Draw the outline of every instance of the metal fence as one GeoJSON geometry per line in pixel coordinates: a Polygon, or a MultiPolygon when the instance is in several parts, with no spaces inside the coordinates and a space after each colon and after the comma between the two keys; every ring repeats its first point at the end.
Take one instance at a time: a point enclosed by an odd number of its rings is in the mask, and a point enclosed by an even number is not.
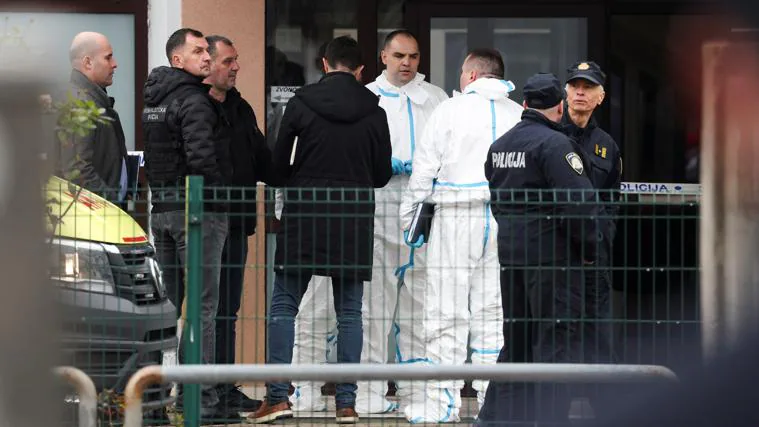
{"type": "MultiPolygon", "coordinates": [[[[231,325],[236,325],[235,363],[265,363],[267,311],[277,271],[315,266],[276,261],[277,240],[294,229],[282,227],[280,212],[282,198],[271,188],[243,189],[210,189],[192,181],[186,188],[170,197],[185,210],[178,218],[187,234],[176,241],[186,241],[186,259],[181,263],[178,252],[170,262],[155,252],[166,249],[156,239],[157,230],[167,230],[166,216],[155,215],[161,189],[138,191],[121,212],[63,182],[47,192],[63,199],[77,197],[76,207],[68,207],[67,199],[55,205],[66,226],[73,224],[74,231],[54,231],[54,249],[64,304],[69,307],[64,346],[71,365],[80,367],[94,379],[101,397],[100,420],[117,420],[123,416],[124,390],[131,375],[142,366],[176,363],[178,325],[184,341],[183,363],[195,364],[203,361],[203,273],[215,267],[228,281],[235,267],[244,277],[242,298],[223,288],[220,302],[241,298],[239,313],[216,313],[217,337],[229,345],[231,325]],[[236,228],[238,242],[245,242],[249,251],[242,261],[223,257],[217,266],[206,265],[203,219],[227,210],[227,220],[257,225],[255,235],[236,228]],[[179,298],[166,288],[167,275],[186,284],[185,297],[179,298]],[[171,301],[185,301],[184,309],[171,301]],[[177,321],[184,310],[185,322],[177,321]]],[[[698,217],[700,189],[692,184],[623,183],[622,198],[612,203],[615,207],[616,235],[610,257],[612,281],[611,312],[605,322],[613,328],[613,348],[619,364],[667,366],[677,372],[680,366],[699,358],[698,217]]],[[[312,279],[296,323],[296,352],[294,363],[328,363],[335,360],[336,319],[328,304],[332,294],[328,280],[312,279]]],[[[387,334],[365,323],[364,334],[387,336],[385,360],[393,362],[399,358],[398,324],[423,329],[424,312],[413,304],[395,311],[395,293],[384,299],[393,305],[386,310],[387,334]]],[[[170,384],[153,385],[141,396],[147,420],[166,423],[170,421],[164,412],[148,412],[171,404],[170,384]]],[[[201,386],[189,384],[184,389],[183,420],[192,423],[200,419],[201,386]]],[[[377,219],[396,217],[388,210],[403,197],[400,191],[387,203],[380,197],[375,198],[377,219]]],[[[481,239],[451,237],[447,251],[483,243],[481,239]]],[[[449,263],[435,266],[441,280],[454,280],[457,265],[449,263]]],[[[378,266],[391,274],[410,261],[399,256],[378,266]]],[[[470,335],[465,343],[466,361],[477,363],[477,348],[470,335]]],[[[485,218],[485,211],[476,219],[469,208],[453,222],[465,225],[485,218]]],[[[311,383],[302,378],[293,387],[315,385],[329,395],[331,381],[311,383]]],[[[480,279],[499,287],[499,272],[478,272],[480,279]]],[[[468,380],[460,393],[465,397],[476,397],[475,384],[468,380]]],[[[318,250],[317,242],[303,242],[297,250],[318,250]]],[[[389,396],[393,394],[398,377],[382,378],[390,381],[389,396]]],[[[545,320],[538,316],[531,321],[562,321],[561,316],[545,320]]],[[[594,272],[595,266],[579,266],[585,272],[594,272]]],[[[558,270],[573,267],[559,264],[550,267],[558,270]]],[[[413,268],[405,270],[413,281],[413,268]]],[[[428,254],[427,266],[436,260],[428,254]]],[[[300,189],[300,195],[314,190],[300,189]]],[[[430,247],[417,249],[417,255],[430,247]]],[[[379,293],[379,287],[366,290],[379,293]]],[[[452,295],[461,302],[464,296],[452,295]]],[[[344,189],[343,194],[357,191],[344,189]]]]}

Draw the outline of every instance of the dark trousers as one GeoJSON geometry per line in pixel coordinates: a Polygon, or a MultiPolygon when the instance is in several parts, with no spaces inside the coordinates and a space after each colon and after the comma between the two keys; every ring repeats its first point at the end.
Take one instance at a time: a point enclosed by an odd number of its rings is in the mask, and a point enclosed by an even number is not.
{"type": "MultiPolygon", "coordinates": [[[[276,273],[267,329],[268,344],[267,364],[291,364],[294,342],[294,323],[300,303],[312,276],[280,273],[276,273]]],[[[332,277],[333,296],[338,328],[337,349],[337,363],[360,363],[363,340],[362,311],[362,301],[364,286],[361,280],[336,277],[332,277]]],[[[337,409],[355,407],[356,383],[338,383],[335,398],[337,409]]],[[[271,406],[288,400],[289,382],[267,384],[267,400],[271,406]]]]}
{"type": "MultiPolygon", "coordinates": [[[[603,363],[613,361],[608,326],[609,288],[602,286],[588,286],[582,270],[578,265],[564,268],[546,265],[533,267],[519,266],[501,266],[502,305],[504,312],[504,345],[498,357],[498,363],[603,363]]],[[[478,416],[478,425],[501,425],[507,421],[511,425],[531,425],[535,420],[553,425],[564,425],[568,423],[567,416],[572,397],[588,397],[589,388],[577,385],[514,383],[506,383],[491,381],[486,394],[485,402],[478,416]]]]}
{"type": "MultiPolygon", "coordinates": [[[[241,305],[245,267],[248,251],[248,237],[244,230],[237,228],[230,228],[225,244],[222,256],[222,267],[220,276],[219,301],[216,324],[216,364],[235,364],[236,337],[236,323],[241,305]]],[[[225,384],[218,386],[221,393],[229,390],[235,384],[225,384]]]]}
{"type": "MultiPolygon", "coordinates": [[[[202,229],[202,246],[203,254],[202,263],[203,285],[200,296],[201,302],[202,363],[207,364],[215,364],[215,339],[216,331],[215,322],[219,301],[219,282],[223,247],[228,231],[228,219],[226,214],[208,212],[203,216],[202,229]]],[[[182,306],[185,296],[185,279],[184,275],[187,251],[186,242],[185,211],[170,211],[172,212],[152,213],[151,228],[154,238],[157,259],[161,265],[163,277],[169,298],[177,309],[177,317],[181,316],[182,306]]],[[[201,385],[203,413],[211,413],[219,402],[215,386],[210,385],[201,385]]],[[[185,362],[185,339],[180,342],[179,353],[180,364],[185,362]]],[[[183,387],[179,387],[180,395],[183,387]]]]}

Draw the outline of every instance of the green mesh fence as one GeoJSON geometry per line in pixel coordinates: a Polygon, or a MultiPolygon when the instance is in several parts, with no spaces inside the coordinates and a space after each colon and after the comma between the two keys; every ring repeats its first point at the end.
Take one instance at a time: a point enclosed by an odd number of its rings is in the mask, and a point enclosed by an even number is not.
{"type": "MultiPolygon", "coordinates": [[[[103,401],[99,413],[106,425],[119,425],[120,394],[131,373],[145,364],[177,364],[177,327],[183,331],[183,363],[203,363],[212,354],[202,347],[211,341],[203,331],[208,318],[208,278],[217,273],[221,283],[215,315],[213,360],[217,363],[264,363],[273,339],[281,346],[282,336],[267,335],[272,295],[278,274],[303,295],[294,323],[292,363],[335,363],[341,358],[337,342],[340,337],[334,297],[343,308],[343,325],[358,321],[363,325],[362,361],[380,363],[495,363],[503,341],[503,328],[524,347],[537,341],[529,334],[546,324],[574,324],[581,330],[574,357],[583,362],[602,358],[618,363],[665,365],[675,370],[701,357],[698,288],[698,189],[668,184],[665,188],[626,183],[619,201],[588,203],[616,208],[595,218],[617,224],[607,266],[575,263],[573,256],[583,257],[583,251],[565,247],[540,248],[539,253],[567,255],[559,261],[520,266],[501,266],[498,260],[497,222],[490,215],[494,207],[464,191],[438,203],[428,241],[413,251],[403,242],[401,214],[402,190],[381,193],[357,189],[290,189],[278,192],[271,188],[194,188],[201,200],[189,208],[184,187],[161,189],[137,193],[121,213],[97,199],[61,182],[54,189],[62,202],[52,204],[72,232],[54,231],[52,276],[58,281],[67,316],[63,344],[66,363],[82,368],[95,380],[103,401]],[[530,295],[511,286],[502,294],[501,280],[514,282],[535,272],[552,290],[530,295]],[[593,317],[583,311],[592,298],[584,291],[602,289],[608,282],[608,315],[593,317]],[[526,312],[524,308],[563,293],[568,295],[567,311],[526,312]],[[360,314],[344,310],[351,297],[344,290],[364,281],[360,314]],[[581,299],[567,292],[576,274],[598,277],[593,285],[582,286],[581,299]],[[166,205],[181,206],[181,211],[156,212],[166,205]],[[608,347],[599,345],[599,335],[609,332],[608,347]],[[79,201],[63,216],[72,193],[79,201]],[[187,322],[178,321],[185,303],[187,322]],[[334,276],[342,278],[336,291],[334,276]]],[[[390,378],[385,382],[359,383],[358,393],[376,390],[361,404],[376,413],[359,412],[360,424],[408,424],[405,410],[410,404],[431,413],[437,402],[429,398],[429,387],[448,389],[453,403],[448,422],[471,423],[479,410],[478,391],[485,391],[486,382],[397,382],[390,378]]],[[[145,425],[195,424],[213,415],[221,426],[247,422],[232,407],[210,415],[202,403],[212,388],[224,399],[238,390],[257,400],[265,398],[264,384],[182,386],[183,406],[174,405],[170,387],[156,386],[145,392],[145,425]]],[[[336,395],[340,388],[327,379],[323,382],[293,381],[287,393],[294,407],[294,424],[333,424],[336,395]]],[[[543,217],[547,224],[586,224],[581,216],[539,210],[555,208],[547,198],[532,203],[529,211],[513,218],[543,217]]],[[[589,392],[573,401],[568,416],[585,419],[597,410],[589,392]]],[[[571,348],[576,343],[552,329],[539,343],[548,348],[571,348]]],[[[551,232],[556,240],[571,243],[571,236],[561,227],[551,232]]]]}
{"type": "MultiPolygon", "coordinates": [[[[484,219],[487,209],[482,202],[468,202],[465,194],[446,212],[454,221],[429,239],[446,242],[430,256],[431,241],[415,251],[416,265],[406,269],[403,283],[398,279],[398,269],[410,264],[409,249],[401,242],[403,225],[397,210],[403,191],[382,195],[354,189],[321,190],[301,188],[277,192],[270,188],[260,202],[265,203],[267,307],[268,314],[276,276],[298,272],[298,290],[303,295],[294,324],[293,363],[329,363],[338,361],[338,323],[333,300],[338,297],[328,274],[360,277],[362,264],[360,244],[369,245],[373,267],[372,282],[364,288],[362,361],[366,362],[411,363],[494,363],[501,342],[488,346],[502,330],[500,319],[488,319],[493,309],[502,310],[501,297],[484,289],[498,288],[502,273],[495,258],[495,272],[480,264],[485,252],[495,250],[495,223],[490,222],[490,242],[483,241],[488,223],[484,219]],[[447,304],[471,310],[469,315],[443,320],[441,307],[447,304]],[[465,330],[447,343],[435,339],[466,323],[465,330]],[[427,291],[426,298],[405,290],[416,280],[427,291]],[[453,284],[446,294],[429,294],[446,281],[453,284]],[[420,260],[426,256],[427,277],[419,278],[420,260]],[[374,234],[356,221],[371,218],[374,234]],[[322,260],[314,255],[330,251],[336,255],[322,260]],[[482,282],[479,295],[473,291],[472,282],[482,282]],[[466,252],[464,262],[449,253],[466,252]],[[382,251],[378,241],[397,248],[382,251]],[[374,203],[374,216],[362,209],[374,203]],[[438,356],[457,353],[455,359],[438,356]]],[[[601,319],[581,315],[579,322],[605,326],[583,330],[582,342],[592,342],[597,329],[609,328],[611,348],[584,348],[582,360],[593,361],[593,352],[613,353],[617,363],[659,364],[676,368],[699,357],[697,241],[698,190],[630,183],[624,196],[615,203],[616,237],[609,253],[609,268],[555,264],[536,267],[550,273],[557,288],[568,281],[567,270],[575,269],[587,274],[606,269],[612,289],[608,293],[608,317],[601,319]]],[[[336,385],[328,381],[321,383],[294,381],[289,390],[297,423],[334,416],[336,385]]],[[[390,379],[387,383],[359,384],[368,387],[379,388],[387,401],[401,405],[382,414],[361,413],[362,419],[374,423],[405,423],[404,402],[423,401],[428,384],[399,384],[390,379]]],[[[470,422],[478,411],[477,390],[484,390],[484,384],[462,383],[449,384],[461,397],[458,422],[470,422]]],[[[511,317],[510,323],[532,328],[531,323],[571,321],[566,314],[552,317],[523,318],[511,317]]],[[[376,395],[369,399],[368,409],[381,411],[386,402],[376,395]]],[[[242,323],[263,320],[243,310],[239,313],[242,323]]],[[[581,400],[571,407],[583,417],[585,406],[581,400]]],[[[254,397],[262,399],[266,390],[248,389],[254,397]]],[[[547,345],[558,347],[562,338],[552,336],[547,345]]],[[[556,216],[553,221],[580,220],[556,216]]],[[[601,220],[613,219],[607,214],[601,214],[601,220]]],[[[436,220],[447,219],[436,211],[436,220]]],[[[552,248],[554,253],[567,248],[552,248]]]]}

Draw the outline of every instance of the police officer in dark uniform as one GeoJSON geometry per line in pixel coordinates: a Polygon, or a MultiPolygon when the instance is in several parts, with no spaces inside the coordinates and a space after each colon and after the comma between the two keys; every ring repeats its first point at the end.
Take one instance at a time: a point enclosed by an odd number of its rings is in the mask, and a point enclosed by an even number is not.
{"type": "MultiPolygon", "coordinates": [[[[598,264],[585,272],[586,290],[589,296],[586,302],[598,305],[596,312],[605,320],[611,316],[610,292],[612,284],[611,257],[616,228],[615,220],[620,206],[616,202],[620,195],[622,164],[621,153],[616,143],[610,135],[597,126],[593,113],[605,98],[605,74],[595,62],[583,61],[574,64],[568,68],[568,76],[565,88],[567,93],[566,106],[561,123],[565,133],[578,144],[589,167],[588,175],[594,188],[600,191],[598,195],[602,203],[600,225],[602,239],[597,256],[598,264]]],[[[609,321],[598,325],[598,331],[602,344],[596,351],[597,362],[616,361],[612,343],[612,325],[609,321]]]]}
{"type": "MultiPolygon", "coordinates": [[[[587,341],[586,326],[581,320],[593,313],[585,313],[583,268],[594,263],[599,239],[595,217],[599,208],[593,201],[595,196],[585,164],[576,145],[562,132],[560,121],[564,110],[562,86],[554,75],[540,73],[529,78],[524,88],[524,110],[521,122],[491,145],[485,165],[485,173],[490,185],[492,210],[498,224],[498,244],[504,317],[504,344],[498,362],[578,363],[583,361],[584,346],[594,344],[587,341]]],[[[550,422],[566,423],[572,393],[564,386],[540,387],[540,397],[536,400],[533,388],[529,384],[491,382],[477,420],[479,425],[532,425],[536,414],[550,422]]]]}

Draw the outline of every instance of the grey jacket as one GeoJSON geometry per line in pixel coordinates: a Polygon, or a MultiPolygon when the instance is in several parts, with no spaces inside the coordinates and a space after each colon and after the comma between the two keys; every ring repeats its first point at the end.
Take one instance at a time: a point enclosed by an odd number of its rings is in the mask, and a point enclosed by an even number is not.
{"type": "Polygon", "coordinates": [[[105,90],[92,82],[78,70],[72,70],[69,92],[80,99],[91,100],[95,102],[97,106],[106,109],[106,114],[113,120],[104,124],[99,124],[85,137],[76,139],[73,144],[63,144],[61,152],[61,164],[65,177],[77,169],[80,173],[72,179],[73,182],[91,191],[104,196],[110,201],[118,202],[122,171],[122,165],[126,161],[127,155],[124,132],[117,112],[113,109],[114,98],[108,96],[105,90]]]}

